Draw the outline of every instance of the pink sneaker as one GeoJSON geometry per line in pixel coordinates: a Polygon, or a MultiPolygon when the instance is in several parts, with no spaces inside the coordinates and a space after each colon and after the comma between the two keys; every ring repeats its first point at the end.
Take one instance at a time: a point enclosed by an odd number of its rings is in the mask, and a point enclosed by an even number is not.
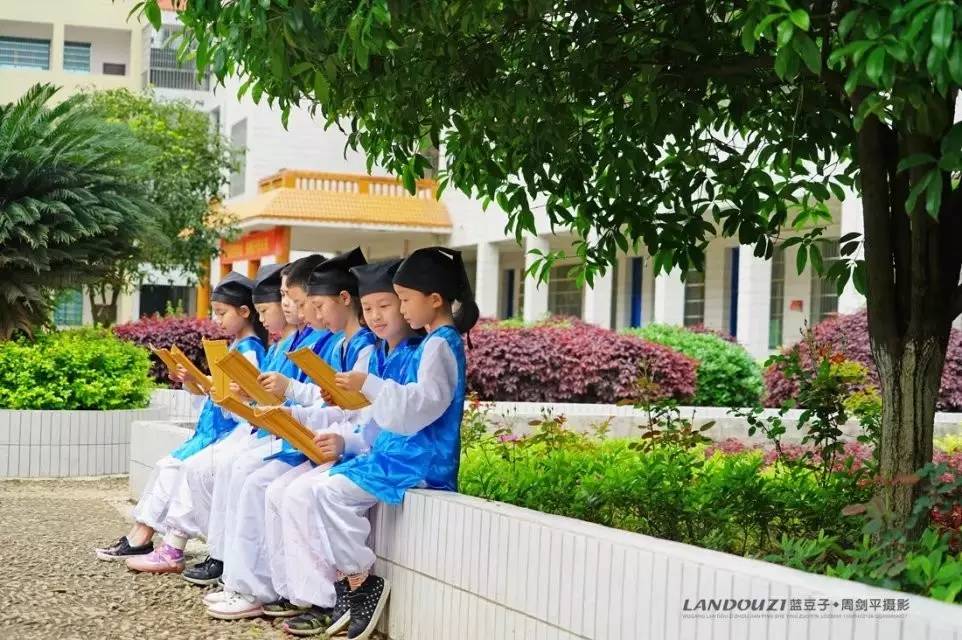
{"type": "Polygon", "coordinates": [[[165,543],[149,554],[129,558],[126,562],[128,569],[139,572],[150,573],[181,573],[185,567],[184,552],[165,543]]]}

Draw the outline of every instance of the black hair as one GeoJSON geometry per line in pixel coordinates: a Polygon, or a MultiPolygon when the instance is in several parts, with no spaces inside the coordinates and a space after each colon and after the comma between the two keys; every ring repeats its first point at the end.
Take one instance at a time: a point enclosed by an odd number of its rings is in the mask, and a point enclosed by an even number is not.
{"type": "Polygon", "coordinates": [[[311,275],[315,268],[325,261],[324,257],[319,254],[314,254],[299,259],[291,263],[288,267],[289,271],[286,273],[287,281],[287,287],[297,286],[307,291],[311,275]]]}
{"type": "Polygon", "coordinates": [[[417,290],[427,294],[438,293],[452,308],[453,323],[459,333],[466,334],[476,325],[480,315],[462,258],[461,252],[444,247],[432,247],[415,250],[399,267],[393,279],[395,284],[417,290]],[[454,302],[458,303],[455,310],[454,302]]]}

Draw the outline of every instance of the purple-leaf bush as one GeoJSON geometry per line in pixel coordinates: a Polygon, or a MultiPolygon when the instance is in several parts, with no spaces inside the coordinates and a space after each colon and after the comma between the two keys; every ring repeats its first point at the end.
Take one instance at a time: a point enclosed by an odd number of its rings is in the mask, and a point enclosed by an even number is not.
{"type": "MultiPolygon", "coordinates": [[[[150,345],[160,348],[169,348],[174,345],[178,346],[190,360],[199,366],[202,370],[209,371],[202,347],[202,339],[225,339],[229,337],[214,321],[207,319],[200,319],[184,316],[164,316],[155,315],[144,317],[136,321],[115,326],[112,331],[121,339],[146,347],[150,345]]],[[[152,364],[150,374],[158,382],[174,385],[167,379],[167,368],[155,355],[151,354],[152,364]]]]}
{"type": "Polygon", "coordinates": [[[467,377],[469,390],[485,401],[575,402],[582,403],[613,403],[636,400],[638,393],[637,382],[644,374],[657,384],[660,396],[683,401],[691,397],[695,390],[697,362],[670,349],[633,336],[622,335],[572,319],[566,323],[511,328],[484,321],[470,333],[472,346],[467,355],[467,377]]]}

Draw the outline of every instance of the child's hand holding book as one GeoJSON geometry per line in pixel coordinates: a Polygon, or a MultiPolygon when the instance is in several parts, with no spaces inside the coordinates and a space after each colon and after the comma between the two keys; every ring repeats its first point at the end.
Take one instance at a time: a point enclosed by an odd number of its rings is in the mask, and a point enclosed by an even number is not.
{"type": "Polygon", "coordinates": [[[325,431],[319,433],[315,436],[314,441],[323,455],[327,458],[338,460],[342,457],[345,447],[345,443],[343,437],[335,433],[325,431]]]}

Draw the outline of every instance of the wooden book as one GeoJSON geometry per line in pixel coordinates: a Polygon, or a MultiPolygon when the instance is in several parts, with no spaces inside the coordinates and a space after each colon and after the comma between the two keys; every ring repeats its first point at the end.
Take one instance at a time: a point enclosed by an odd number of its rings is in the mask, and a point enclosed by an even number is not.
{"type": "Polygon", "coordinates": [[[183,366],[203,394],[209,393],[211,388],[211,379],[205,374],[175,345],[170,348],[170,353],[176,364],[183,366]]]}
{"type": "Polygon", "coordinates": [[[237,399],[234,395],[230,395],[223,397],[212,395],[212,401],[219,406],[228,411],[238,416],[251,425],[271,431],[271,427],[260,417],[256,414],[255,409],[237,399]]]}
{"type": "Polygon", "coordinates": [[[264,423],[264,427],[273,434],[286,440],[298,450],[304,454],[313,462],[319,465],[333,461],[333,457],[325,457],[314,442],[314,433],[286,412],[276,407],[269,409],[255,409],[255,416],[264,423]]]}
{"type": "Polygon", "coordinates": [[[269,392],[258,382],[259,371],[248,359],[236,351],[231,351],[224,357],[217,361],[217,367],[227,375],[229,379],[237,383],[245,393],[259,405],[272,406],[283,404],[284,398],[269,392]]]}
{"type": "MultiPolygon", "coordinates": [[[[149,348],[164,364],[171,373],[175,372],[177,368],[177,363],[168,349],[158,348],[149,343],[149,348]]],[[[183,384],[184,388],[194,395],[202,395],[204,392],[195,382],[187,380],[183,384]]]]}
{"type": "Polygon", "coordinates": [[[205,354],[212,376],[212,396],[223,398],[230,396],[229,384],[231,380],[219,365],[219,362],[228,355],[229,349],[226,340],[211,340],[203,339],[202,343],[205,354]]]}
{"type": "Polygon", "coordinates": [[[288,358],[310,377],[315,383],[329,394],[336,405],[342,408],[350,410],[362,409],[370,404],[367,398],[359,392],[343,390],[336,385],[335,378],[336,372],[322,359],[309,348],[305,347],[287,354],[288,358]]]}

